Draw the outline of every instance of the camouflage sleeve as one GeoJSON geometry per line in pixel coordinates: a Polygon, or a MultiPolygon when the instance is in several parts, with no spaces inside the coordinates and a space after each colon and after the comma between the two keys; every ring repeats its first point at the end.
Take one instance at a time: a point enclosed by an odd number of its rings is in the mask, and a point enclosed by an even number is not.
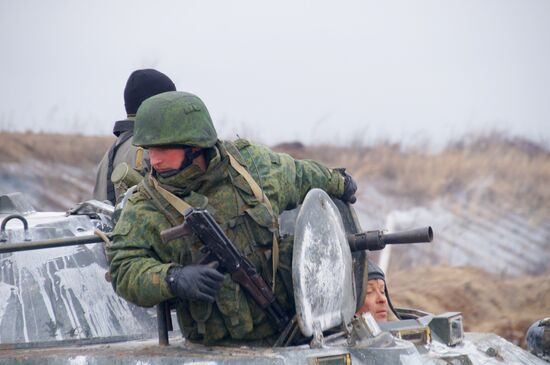
{"type": "MultiPolygon", "coordinates": [[[[165,280],[166,272],[173,264],[161,262],[151,243],[160,241],[159,229],[159,221],[165,220],[160,214],[144,204],[126,206],[113,232],[113,245],[106,251],[110,264],[109,270],[112,280],[113,287],[118,294],[127,300],[140,306],[149,307],[173,297],[165,280]]],[[[164,221],[160,226],[167,225],[164,221]]]]}
{"type": "Polygon", "coordinates": [[[277,215],[284,210],[292,209],[302,202],[308,191],[314,188],[320,188],[332,196],[339,197],[344,193],[344,178],[337,170],[329,168],[313,160],[298,160],[285,153],[276,153],[263,146],[255,145],[247,145],[242,151],[242,155],[247,161],[248,169],[257,181],[260,181],[264,191],[270,200],[277,215]]]}
{"type": "Polygon", "coordinates": [[[324,190],[331,196],[340,197],[344,191],[344,178],[337,170],[331,169],[313,160],[296,160],[286,154],[276,153],[280,161],[278,168],[282,169],[281,174],[281,189],[283,193],[278,199],[281,200],[280,205],[284,209],[291,209],[302,202],[306,195],[311,189],[318,188],[324,190]]]}

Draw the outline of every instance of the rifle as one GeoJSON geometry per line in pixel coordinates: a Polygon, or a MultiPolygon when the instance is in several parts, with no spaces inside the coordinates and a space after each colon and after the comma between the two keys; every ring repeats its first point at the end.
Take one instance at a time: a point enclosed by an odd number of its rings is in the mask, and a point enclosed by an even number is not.
{"type": "Polygon", "coordinates": [[[161,238],[164,243],[182,237],[192,232],[199,238],[204,245],[204,251],[207,255],[198,263],[205,264],[218,260],[221,269],[229,273],[234,281],[243,287],[260,307],[264,309],[279,331],[283,330],[289,321],[288,317],[276,300],[269,286],[248,259],[241,254],[207,210],[190,208],[184,212],[185,220],[183,224],[161,232],[161,238]]]}

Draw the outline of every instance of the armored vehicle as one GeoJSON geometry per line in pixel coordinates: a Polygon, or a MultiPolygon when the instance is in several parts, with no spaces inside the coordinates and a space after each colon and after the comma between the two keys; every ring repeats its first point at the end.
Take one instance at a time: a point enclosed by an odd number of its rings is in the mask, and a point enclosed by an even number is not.
{"type": "Polygon", "coordinates": [[[104,245],[109,243],[109,235],[116,213],[112,206],[96,201],[87,201],[64,213],[42,213],[34,211],[20,193],[5,195],[0,198],[0,364],[317,364],[548,364],[542,360],[494,334],[482,333],[464,333],[461,312],[450,312],[437,315],[410,309],[395,309],[399,320],[378,324],[370,314],[354,315],[365,297],[367,249],[382,249],[385,244],[431,241],[432,233],[430,228],[395,234],[385,234],[379,231],[363,232],[352,207],[337,200],[332,200],[321,190],[311,190],[301,207],[280,215],[280,233],[283,239],[294,239],[292,275],[296,313],[274,347],[261,347],[251,343],[229,346],[206,347],[184,340],[180,332],[171,328],[172,314],[169,304],[163,303],[155,309],[140,308],[128,303],[114,293],[108,279],[104,245]]]}

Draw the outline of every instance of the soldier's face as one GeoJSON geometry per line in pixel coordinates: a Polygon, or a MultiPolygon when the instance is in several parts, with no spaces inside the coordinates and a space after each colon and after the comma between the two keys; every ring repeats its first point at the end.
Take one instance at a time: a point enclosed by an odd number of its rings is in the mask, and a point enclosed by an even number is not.
{"type": "Polygon", "coordinates": [[[387,320],[387,315],[388,311],[387,306],[387,300],[385,294],[385,282],[381,279],[374,280],[368,280],[367,292],[364,304],[359,310],[358,313],[359,314],[366,312],[370,312],[371,314],[377,322],[383,322],[387,320]]]}
{"type": "Polygon", "coordinates": [[[185,152],[183,148],[172,148],[150,147],[149,150],[149,156],[151,165],[156,171],[160,173],[165,172],[170,170],[179,169],[183,161],[185,156],[185,152]]]}

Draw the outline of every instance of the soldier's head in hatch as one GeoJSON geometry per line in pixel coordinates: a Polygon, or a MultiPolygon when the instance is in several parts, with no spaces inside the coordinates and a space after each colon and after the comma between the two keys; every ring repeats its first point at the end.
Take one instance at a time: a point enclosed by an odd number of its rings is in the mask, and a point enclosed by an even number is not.
{"type": "Polygon", "coordinates": [[[359,315],[366,312],[370,312],[371,314],[377,322],[383,322],[387,321],[388,313],[388,301],[386,295],[386,286],[384,273],[379,266],[369,260],[368,265],[368,281],[365,299],[363,304],[357,313],[359,315]]]}

